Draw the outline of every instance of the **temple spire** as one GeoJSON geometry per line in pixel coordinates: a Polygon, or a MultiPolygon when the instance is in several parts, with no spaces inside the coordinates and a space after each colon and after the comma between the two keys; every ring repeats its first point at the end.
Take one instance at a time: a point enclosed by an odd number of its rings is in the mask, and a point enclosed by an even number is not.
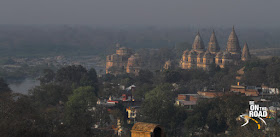
{"type": "Polygon", "coordinates": [[[230,34],[228,39],[227,46],[226,50],[231,53],[241,53],[241,49],[239,45],[239,41],[237,36],[235,32],[234,25],[232,28],[232,32],[230,34]]]}
{"type": "Polygon", "coordinates": [[[204,44],[199,32],[198,30],[196,37],[195,38],[192,46],[193,50],[200,52],[204,51],[204,44]]]}
{"type": "Polygon", "coordinates": [[[211,38],[210,36],[210,40],[208,44],[208,51],[211,53],[216,53],[220,51],[220,48],[216,38],[214,30],[212,32],[211,38]]]}
{"type": "Polygon", "coordinates": [[[241,57],[242,61],[246,61],[250,59],[251,57],[248,46],[247,42],[245,42],[242,52],[242,56],[241,57]]]}

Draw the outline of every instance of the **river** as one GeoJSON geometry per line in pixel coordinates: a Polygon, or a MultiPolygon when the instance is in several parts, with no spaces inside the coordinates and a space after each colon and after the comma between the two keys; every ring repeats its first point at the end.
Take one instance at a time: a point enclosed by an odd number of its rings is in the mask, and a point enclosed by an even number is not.
{"type": "Polygon", "coordinates": [[[29,89],[35,88],[33,87],[40,85],[40,82],[37,80],[29,78],[26,79],[22,81],[13,82],[9,82],[9,86],[12,91],[16,93],[26,94],[27,96],[29,89]]]}

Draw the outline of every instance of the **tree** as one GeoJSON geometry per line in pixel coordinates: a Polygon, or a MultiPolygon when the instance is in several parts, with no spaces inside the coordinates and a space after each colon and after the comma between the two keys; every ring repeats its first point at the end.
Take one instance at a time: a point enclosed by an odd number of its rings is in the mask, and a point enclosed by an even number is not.
{"type": "Polygon", "coordinates": [[[50,69],[44,69],[43,72],[43,77],[42,75],[39,79],[41,84],[46,84],[51,82],[54,81],[55,77],[55,75],[56,75],[54,71],[50,69]]]}
{"type": "Polygon", "coordinates": [[[0,134],[2,136],[24,137],[39,136],[44,137],[48,136],[52,132],[48,132],[49,130],[49,126],[44,120],[41,116],[40,109],[35,107],[32,103],[32,100],[27,96],[22,95],[18,94],[13,94],[15,95],[10,94],[9,96],[4,96],[3,93],[0,97],[0,129],[1,127],[0,134]],[[2,97],[6,98],[2,101],[2,97]],[[15,102],[14,98],[18,98],[15,102]]]}
{"type": "Polygon", "coordinates": [[[84,87],[80,87],[76,89],[73,91],[73,95],[69,96],[68,100],[66,104],[65,117],[65,124],[71,128],[68,133],[72,136],[76,136],[87,135],[91,134],[90,132],[90,128],[92,125],[92,115],[90,111],[89,112],[89,108],[96,106],[97,99],[94,93],[95,88],[88,86],[84,87]]]}
{"type": "Polygon", "coordinates": [[[243,82],[247,85],[262,85],[265,81],[266,83],[266,79],[267,79],[265,72],[266,73],[264,68],[259,67],[255,67],[253,68],[245,73],[245,74],[242,80],[243,80],[243,82]]]}
{"type": "Polygon", "coordinates": [[[149,122],[156,123],[160,124],[164,126],[168,126],[168,123],[172,122],[170,120],[170,116],[171,118],[174,113],[174,95],[173,95],[171,90],[172,88],[172,86],[168,84],[164,84],[158,86],[154,89],[150,91],[145,95],[145,99],[142,105],[141,106],[141,112],[140,110],[141,115],[143,115],[141,120],[149,122]]]}
{"type": "Polygon", "coordinates": [[[105,82],[110,82],[115,79],[117,78],[113,75],[111,74],[106,74],[104,75],[103,75],[101,80],[105,82]]]}
{"type": "Polygon", "coordinates": [[[162,74],[162,79],[164,83],[166,82],[171,83],[175,83],[179,81],[180,81],[181,77],[180,73],[177,71],[165,70],[162,74]]]}
{"type": "Polygon", "coordinates": [[[135,90],[134,97],[136,100],[141,100],[145,98],[145,95],[146,93],[154,88],[154,86],[150,84],[145,83],[143,84],[140,85],[140,84],[137,85],[137,89],[135,90]]]}
{"type": "Polygon", "coordinates": [[[181,129],[183,126],[183,121],[187,118],[187,114],[184,108],[180,107],[176,107],[174,104],[175,99],[174,94],[172,91],[173,87],[169,84],[161,84],[163,85],[159,85],[155,88],[147,93],[146,93],[144,102],[141,106],[140,115],[140,121],[155,123],[159,124],[164,127],[168,134],[174,136],[178,136],[182,135],[181,133],[181,129]]]}
{"type": "Polygon", "coordinates": [[[87,70],[83,67],[80,65],[71,65],[73,66],[69,66],[61,68],[57,71],[56,76],[56,82],[65,83],[66,85],[66,83],[71,85],[72,84],[80,85],[81,83],[82,78],[84,80],[83,78],[88,75],[87,70]]]}
{"type": "Polygon", "coordinates": [[[223,132],[228,129],[234,129],[237,125],[236,119],[240,114],[244,113],[248,106],[248,98],[237,95],[232,94],[228,94],[221,97],[216,98],[207,100],[203,100],[199,101],[197,105],[194,109],[192,116],[188,117],[186,121],[185,122],[186,131],[189,133],[201,132],[209,132],[215,135],[219,133],[223,132]]]}
{"type": "Polygon", "coordinates": [[[140,82],[141,83],[152,83],[153,75],[153,73],[151,71],[147,70],[140,70],[139,74],[136,78],[136,80],[140,82]]]}
{"type": "Polygon", "coordinates": [[[0,78],[0,93],[9,92],[11,91],[8,85],[3,78],[0,78]]]}
{"type": "Polygon", "coordinates": [[[33,103],[39,107],[45,107],[49,105],[55,106],[55,105],[59,103],[59,101],[67,101],[67,96],[69,96],[73,90],[69,89],[68,90],[64,88],[60,85],[49,83],[51,84],[47,84],[35,87],[35,88],[29,91],[30,96],[31,94],[31,99],[33,99],[33,103]]]}
{"type": "Polygon", "coordinates": [[[89,79],[92,83],[98,83],[98,80],[96,70],[93,68],[92,68],[88,71],[89,79]]]}

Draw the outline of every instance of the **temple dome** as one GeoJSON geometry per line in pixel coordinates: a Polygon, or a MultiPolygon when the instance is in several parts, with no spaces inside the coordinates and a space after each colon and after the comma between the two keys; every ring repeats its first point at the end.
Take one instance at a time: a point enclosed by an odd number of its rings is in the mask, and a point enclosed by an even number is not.
{"type": "Polygon", "coordinates": [[[192,47],[192,49],[199,52],[203,52],[204,50],[204,44],[199,32],[198,32],[194,40],[192,47]]]}

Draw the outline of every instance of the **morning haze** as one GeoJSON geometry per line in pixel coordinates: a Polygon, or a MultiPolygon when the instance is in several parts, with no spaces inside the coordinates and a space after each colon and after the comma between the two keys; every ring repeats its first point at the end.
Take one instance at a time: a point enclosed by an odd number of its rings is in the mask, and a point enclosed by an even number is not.
{"type": "Polygon", "coordinates": [[[0,0],[0,133],[0,137],[170,137],[194,137],[198,136],[221,137],[249,137],[280,136],[280,25],[279,10],[280,0],[0,0]]]}
{"type": "Polygon", "coordinates": [[[39,1],[31,0],[24,0],[18,1],[12,0],[2,0],[0,7],[0,16],[1,20],[0,24],[78,24],[98,26],[117,26],[121,25],[142,26],[148,25],[167,26],[207,26],[205,27],[223,26],[228,27],[234,24],[240,27],[276,27],[280,22],[280,18],[277,18],[280,11],[278,7],[280,4],[280,0],[232,0],[228,1],[222,0],[178,0],[174,1],[166,0],[140,0],[136,1],[128,0],[58,0],[39,1]]]}

